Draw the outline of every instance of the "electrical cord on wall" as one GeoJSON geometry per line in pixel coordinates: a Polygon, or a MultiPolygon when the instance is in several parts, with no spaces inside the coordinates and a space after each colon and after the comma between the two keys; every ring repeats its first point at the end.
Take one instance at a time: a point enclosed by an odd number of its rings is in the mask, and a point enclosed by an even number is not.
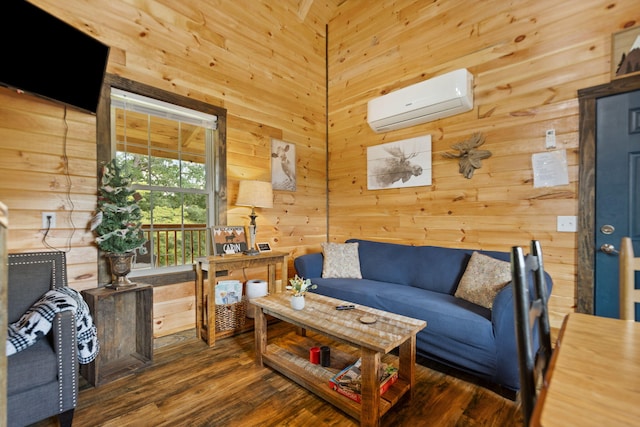
{"type": "Polygon", "coordinates": [[[51,216],[47,216],[47,226],[41,241],[45,247],[46,247],[53,250],[59,251],[58,249],[49,245],[47,241],[46,240],[48,236],[49,232],[51,228],[51,224],[52,220],[51,216]]]}
{"type": "Polygon", "coordinates": [[[65,131],[63,141],[63,155],[64,175],[66,179],[67,183],[67,187],[66,196],[68,202],[69,208],[69,223],[71,226],[71,232],[68,238],[67,248],[66,252],[70,252],[71,248],[72,240],[73,236],[75,233],[76,229],[75,225],[73,221],[73,215],[75,208],[75,206],[71,197],[71,190],[72,182],[70,177],[69,168],[69,164],[67,152],[68,125],[67,118],[67,108],[65,105],[64,110],[64,119],[65,131]]]}
{"type": "Polygon", "coordinates": [[[72,184],[69,172],[67,149],[68,130],[67,113],[67,107],[65,104],[64,108],[63,121],[64,125],[63,146],[63,153],[62,157],[63,161],[63,173],[66,179],[67,187],[65,195],[69,209],[69,222],[71,226],[71,232],[67,241],[67,249],[62,250],[51,245],[47,242],[52,223],[52,217],[47,215],[47,225],[41,240],[42,244],[49,249],[68,253],[71,251],[72,239],[76,229],[73,219],[73,215],[75,208],[75,206],[71,197],[71,186],[72,184]]]}

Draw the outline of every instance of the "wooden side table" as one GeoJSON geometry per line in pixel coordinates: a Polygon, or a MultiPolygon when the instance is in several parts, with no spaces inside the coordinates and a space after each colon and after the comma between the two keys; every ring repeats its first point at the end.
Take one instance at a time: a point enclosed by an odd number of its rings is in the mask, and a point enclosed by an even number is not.
{"type": "Polygon", "coordinates": [[[96,327],[100,350],[95,360],[89,364],[80,365],[82,374],[90,383],[96,387],[133,373],[138,369],[151,365],[153,358],[153,286],[146,284],[138,284],[133,287],[115,290],[103,287],[94,288],[81,292],[89,308],[96,327]]]}
{"type": "Polygon", "coordinates": [[[282,292],[288,282],[287,260],[288,254],[280,252],[264,252],[257,255],[245,255],[241,254],[218,256],[201,257],[196,260],[196,324],[197,336],[204,340],[209,346],[214,346],[216,337],[215,324],[215,282],[216,272],[228,270],[261,267],[267,267],[268,273],[268,293],[282,292]],[[281,282],[279,287],[276,282],[276,270],[278,264],[281,264],[281,282]],[[204,286],[204,271],[208,271],[208,285],[204,286]]]}

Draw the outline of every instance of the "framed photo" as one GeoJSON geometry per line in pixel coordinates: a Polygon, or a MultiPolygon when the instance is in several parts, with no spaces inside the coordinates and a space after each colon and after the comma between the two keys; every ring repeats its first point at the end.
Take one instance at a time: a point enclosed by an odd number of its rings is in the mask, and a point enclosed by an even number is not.
{"type": "Polygon", "coordinates": [[[369,190],[422,186],[428,186],[432,184],[431,159],[431,136],[427,135],[374,146],[367,148],[367,182],[369,190]]]}
{"type": "Polygon", "coordinates": [[[241,253],[247,250],[248,248],[245,230],[243,226],[215,226],[211,229],[214,252],[214,255],[233,254],[241,253]]]}
{"type": "Polygon", "coordinates": [[[294,144],[272,138],[271,151],[272,188],[275,190],[296,191],[296,148],[294,144]]]}
{"type": "Polygon", "coordinates": [[[624,77],[634,74],[640,73],[640,26],[621,31],[613,34],[612,39],[611,61],[612,71],[612,79],[624,77]]]}
{"type": "Polygon", "coordinates": [[[270,244],[265,242],[266,243],[257,243],[257,248],[259,252],[270,252],[271,250],[270,244]]]}

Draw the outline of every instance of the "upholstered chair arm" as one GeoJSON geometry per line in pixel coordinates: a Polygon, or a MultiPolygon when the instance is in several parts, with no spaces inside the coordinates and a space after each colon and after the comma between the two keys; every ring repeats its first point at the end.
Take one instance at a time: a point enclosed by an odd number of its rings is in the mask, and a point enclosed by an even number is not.
{"type": "Polygon", "coordinates": [[[76,319],[73,311],[63,311],[55,315],[52,326],[53,344],[57,359],[58,378],[60,379],[59,396],[59,412],[63,412],[75,408],[77,401],[79,386],[79,377],[78,351],[76,335],[76,319]]]}

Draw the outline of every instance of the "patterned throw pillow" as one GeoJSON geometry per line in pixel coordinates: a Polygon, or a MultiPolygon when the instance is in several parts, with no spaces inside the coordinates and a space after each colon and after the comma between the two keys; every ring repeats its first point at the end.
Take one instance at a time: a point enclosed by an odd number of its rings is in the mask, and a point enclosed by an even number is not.
{"type": "Polygon", "coordinates": [[[360,264],[358,250],[359,243],[346,243],[342,244],[326,242],[322,243],[323,257],[324,256],[322,278],[355,278],[362,279],[360,268],[360,264]]]}
{"type": "Polygon", "coordinates": [[[496,259],[479,253],[474,251],[463,275],[458,285],[455,296],[484,307],[491,309],[494,299],[498,292],[508,284],[512,279],[510,263],[506,261],[496,259]]]}

